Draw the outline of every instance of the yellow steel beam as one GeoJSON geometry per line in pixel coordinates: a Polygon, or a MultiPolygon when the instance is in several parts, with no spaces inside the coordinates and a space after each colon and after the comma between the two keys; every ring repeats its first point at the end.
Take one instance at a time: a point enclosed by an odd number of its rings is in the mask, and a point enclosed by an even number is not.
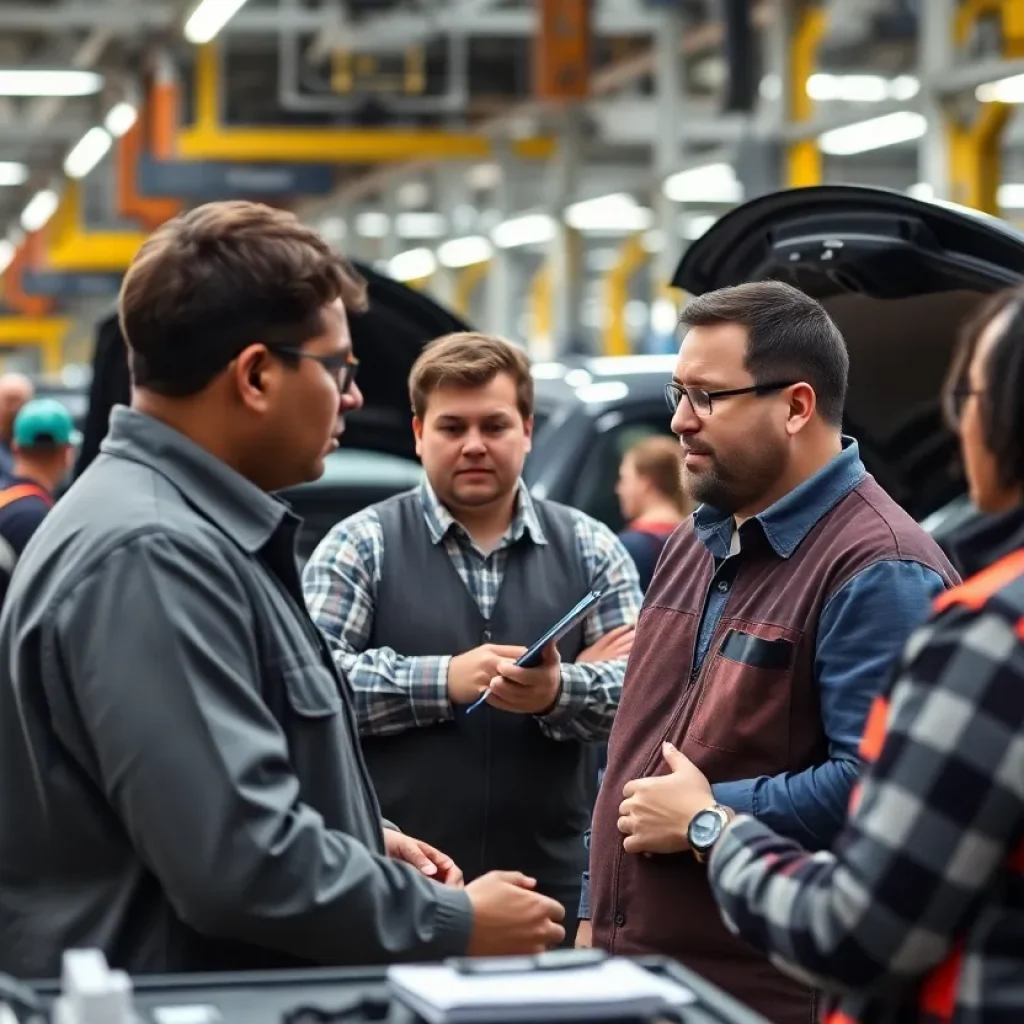
{"type": "MultiPolygon", "coordinates": [[[[292,127],[269,128],[225,127],[220,123],[221,62],[217,44],[211,43],[197,49],[195,75],[195,124],[179,132],[176,146],[178,156],[183,159],[237,162],[342,163],[364,163],[430,159],[486,159],[495,153],[493,141],[483,134],[424,129],[351,129],[292,127]]],[[[548,159],[554,154],[556,144],[553,138],[537,137],[511,141],[509,148],[522,159],[548,159]]]]}
{"type": "Polygon", "coordinates": [[[453,305],[456,312],[464,318],[468,319],[470,315],[470,306],[472,294],[476,288],[486,277],[490,267],[490,260],[485,260],[462,268],[456,277],[454,288],[454,298],[453,305]]]}
{"type": "MultiPolygon", "coordinates": [[[[790,40],[789,61],[785,76],[785,95],[788,121],[795,124],[808,122],[813,114],[813,103],[807,92],[807,81],[815,69],[818,48],[827,27],[827,16],[823,6],[813,5],[804,0],[799,5],[796,28],[790,40]]],[[[786,184],[790,187],[805,187],[820,184],[823,177],[823,159],[815,137],[793,142],[786,151],[786,184]]]]}
{"type": "MultiPolygon", "coordinates": [[[[954,201],[991,215],[999,215],[997,195],[1002,173],[1002,137],[1012,111],[1007,105],[997,102],[983,103],[975,118],[970,123],[960,119],[955,110],[948,112],[946,129],[949,160],[951,196],[954,201]]],[[[1003,55],[1007,59],[1017,59],[1024,55],[1024,0],[966,0],[958,10],[952,29],[956,45],[963,46],[969,41],[973,27],[981,18],[998,17],[1003,55]]]]}
{"type": "MultiPolygon", "coordinates": [[[[196,128],[181,130],[177,140],[178,155],[183,159],[216,161],[312,163],[364,163],[427,159],[441,160],[486,159],[495,153],[492,141],[483,135],[447,131],[390,129],[314,129],[289,127],[273,129],[227,128],[212,130],[196,128]]],[[[510,148],[521,159],[542,160],[550,158],[556,152],[554,139],[538,137],[513,141],[510,148]]]]}
{"type": "Polygon", "coordinates": [[[43,373],[52,374],[59,372],[63,364],[63,339],[71,324],[70,319],[55,317],[0,317],[0,346],[37,347],[40,351],[43,373]]]}
{"type": "Polygon", "coordinates": [[[528,343],[531,348],[536,347],[545,352],[551,347],[553,327],[553,274],[550,261],[546,260],[536,272],[531,280],[528,291],[529,331],[528,343]]]}
{"type": "Polygon", "coordinates": [[[628,355],[632,349],[625,312],[629,297],[629,283],[636,271],[646,263],[648,255],[642,243],[642,235],[633,235],[623,244],[618,259],[606,275],[604,286],[605,314],[602,349],[606,356],[628,355]]]}
{"type": "Polygon", "coordinates": [[[125,271],[147,235],[140,232],[90,232],[83,229],[81,219],[81,196],[79,182],[67,181],[59,206],[46,230],[47,245],[44,263],[48,269],[71,272],[105,272],[116,273],[125,271]]]}

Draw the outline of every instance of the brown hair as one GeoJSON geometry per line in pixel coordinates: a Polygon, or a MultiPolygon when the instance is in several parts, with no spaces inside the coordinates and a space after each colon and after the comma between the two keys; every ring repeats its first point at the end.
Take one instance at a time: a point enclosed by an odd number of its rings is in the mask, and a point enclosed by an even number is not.
{"type": "Polygon", "coordinates": [[[340,298],[348,311],[361,312],[367,308],[366,283],[317,233],[289,212],[252,202],[232,201],[206,204],[166,222],[145,241],[127,270],[120,293],[120,324],[128,346],[134,384],[168,396],[187,396],[203,390],[246,346],[260,341],[271,348],[297,347],[323,332],[322,308],[340,298]]]}
{"type": "Polygon", "coordinates": [[[627,451],[626,456],[630,459],[637,474],[650,481],[657,491],[671,502],[681,514],[686,515],[692,510],[692,504],[683,486],[680,444],[676,439],[663,436],[654,436],[642,440],[627,451]]]}
{"type": "Polygon", "coordinates": [[[692,298],[680,315],[680,325],[687,327],[701,327],[735,323],[747,328],[748,335],[745,365],[757,384],[771,384],[785,380],[809,383],[816,394],[818,412],[825,421],[837,427],[841,425],[847,389],[849,358],[845,341],[837,326],[820,303],[796,288],[783,282],[769,280],[722,288],[692,298]]]}
{"type": "Polygon", "coordinates": [[[466,388],[484,387],[502,372],[511,377],[516,387],[517,407],[524,420],[532,416],[534,404],[534,384],[528,357],[520,347],[498,336],[472,332],[458,332],[441,337],[428,344],[413,366],[409,379],[410,398],[414,415],[420,419],[424,417],[428,396],[439,388],[450,385],[466,388]]]}

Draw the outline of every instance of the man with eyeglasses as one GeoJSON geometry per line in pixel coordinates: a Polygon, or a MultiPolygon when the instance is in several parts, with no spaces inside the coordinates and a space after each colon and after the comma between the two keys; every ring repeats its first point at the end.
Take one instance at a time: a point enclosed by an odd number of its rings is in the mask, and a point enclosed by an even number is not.
{"type": "Polygon", "coordinates": [[[593,944],[620,954],[665,954],[678,958],[777,1024],[803,1024],[812,1019],[813,995],[726,931],[708,885],[705,860],[726,823],[737,813],[750,815],[811,850],[827,850],[839,831],[859,767],[858,746],[871,701],[884,686],[907,636],[925,619],[932,599],[958,581],[955,571],[934,542],[867,474],[855,441],[841,432],[849,357],[840,331],[820,304],[786,283],[762,282],[711,292],[692,300],[681,315],[686,332],[666,395],[683,452],[685,486],[698,505],[691,529],[678,530],[666,545],[646,598],[609,744],[608,766],[594,816],[589,879],[593,944]]]}
{"type": "Polygon", "coordinates": [[[115,407],[101,451],[35,533],[12,574],[0,634],[0,970],[22,977],[56,977],[68,947],[97,947],[118,968],[153,973],[438,960],[450,955],[533,952],[562,940],[562,907],[517,872],[492,872],[467,885],[451,857],[384,821],[360,747],[350,689],[305,608],[294,549],[299,520],[272,493],[319,476],[344,427],[344,415],[362,405],[346,315],[366,308],[365,282],[317,235],[290,214],[251,203],[218,203],[198,208],[165,224],[145,242],[125,276],[119,306],[134,386],[131,408],[115,407]]]}

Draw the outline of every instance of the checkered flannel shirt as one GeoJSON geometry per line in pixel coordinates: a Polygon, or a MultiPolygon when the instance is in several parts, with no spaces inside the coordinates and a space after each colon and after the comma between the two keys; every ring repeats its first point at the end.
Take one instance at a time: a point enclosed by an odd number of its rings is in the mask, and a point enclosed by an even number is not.
{"type": "MultiPolygon", "coordinates": [[[[449,657],[407,657],[389,649],[367,650],[383,556],[383,534],[377,513],[370,507],[336,525],[318,546],[304,570],[303,585],[309,613],[327,637],[337,665],[351,684],[360,731],[365,735],[387,735],[452,719],[453,714],[447,691],[449,657]]],[[[424,482],[419,489],[426,521],[433,544],[441,542],[484,617],[488,619],[497,599],[511,546],[527,533],[535,545],[547,543],[527,488],[520,484],[515,515],[509,528],[492,551],[485,555],[424,482]]],[[[579,555],[588,584],[604,592],[599,604],[584,622],[584,647],[590,646],[612,629],[637,621],[642,598],[637,570],[625,547],[609,528],[581,512],[572,509],[579,555]]],[[[626,664],[625,658],[591,663],[561,664],[561,694],[553,711],[538,721],[541,729],[553,739],[602,740],[607,737],[619,703],[626,664]]]]}
{"type": "Polygon", "coordinates": [[[727,925],[770,957],[781,970],[828,993],[824,1024],[1020,1024],[1024,1021],[1024,551],[1020,550],[938,599],[935,616],[909,642],[889,695],[877,700],[864,733],[862,755],[868,765],[852,800],[850,817],[833,851],[811,854],[748,817],[737,817],[716,845],[708,870],[727,925]]]}

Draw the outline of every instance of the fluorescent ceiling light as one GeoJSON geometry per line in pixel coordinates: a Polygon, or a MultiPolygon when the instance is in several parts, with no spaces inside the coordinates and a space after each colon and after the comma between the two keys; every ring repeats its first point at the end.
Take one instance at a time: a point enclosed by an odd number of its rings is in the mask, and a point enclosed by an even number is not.
{"type": "Polygon", "coordinates": [[[625,193],[617,193],[581,201],[568,206],[565,212],[565,221],[571,227],[584,233],[629,233],[646,230],[653,222],[653,212],[639,205],[633,196],[625,193]]]}
{"type": "Polygon", "coordinates": [[[1017,210],[1024,209],[1024,183],[1004,183],[997,187],[997,205],[1001,208],[1007,210],[1017,210]]]}
{"type": "Polygon", "coordinates": [[[877,102],[892,100],[903,102],[915,97],[920,89],[920,82],[915,76],[903,75],[892,78],[871,74],[838,74],[816,73],[809,77],[806,84],[807,96],[816,101],[877,102]]]}
{"type": "Polygon", "coordinates": [[[437,260],[432,251],[426,248],[416,248],[399,253],[388,262],[388,272],[395,280],[406,281],[416,280],[428,277],[433,274],[437,267],[437,260]]]}
{"type": "Polygon", "coordinates": [[[731,204],[741,202],[743,197],[743,190],[732,166],[726,163],[715,163],[683,170],[668,177],[663,184],[663,191],[666,197],[675,202],[731,204]]]}
{"type": "Polygon", "coordinates": [[[96,126],[89,130],[68,154],[64,162],[64,170],[68,177],[76,179],[82,178],[90,173],[111,148],[113,139],[104,127],[96,126]]]}
{"type": "Polygon", "coordinates": [[[10,161],[0,161],[0,187],[9,187],[22,185],[28,180],[28,169],[24,164],[10,161]]]}
{"type": "Polygon", "coordinates": [[[59,196],[53,189],[45,189],[35,194],[22,211],[20,222],[25,231],[30,233],[42,229],[56,211],[59,204],[59,196]]]}
{"type": "Polygon", "coordinates": [[[100,91],[103,85],[103,77],[95,72],[79,70],[20,70],[6,69],[0,71],[0,95],[7,96],[51,97],[71,97],[92,95],[100,91]]]}
{"type": "Polygon", "coordinates": [[[466,181],[470,188],[476,191],[488,190],[496,187],[501,182],[501,167],[496,163],[482,163],[470,168],[465,175],[466,181]]]}
{"type": "Polygon", "coordinates": [[[889,146],[913,141],[923,136],[927,130],[927,120],[922,114],[909,111],[900,111],[828,131],[819,136],[818,145],[822,152],[829,155],[851,155],[872,151],[889,146]]]}
{"type": "Polygon", "coordinates": [[[134,105],[125,101],[116,104],[108,113],[103,124],[112,137],[119,138],[126,134],[134,125],[137,119],[137,111],[134,105]]]}
{"type": "Polygon", "coordinates": [[[442,265],[451,268],[460,268],[484,262],[492,256],[492,245],[486,237],[480,236],[467,236],[460,238],[452,239],[444,243],[439,247],[437,255],[442,265]]]}
{"type": "Polygon", "coordinates": [[[508,219],[499,224],[493,229],[491,237],[495,245],[501,248],[511,248],[523,246],[543,244],[553,240],[557,232],[557,224],[553,218],[545,214],[526,214],[521,216],[508,219]]]}
{"type": "Polygon", "coordinates": [[[443,237],[447,230],[446,219],[442,214],[431,212],[404,212],[398,214],[396,218],[396,233],[400,238],[417,239],[433,239],[443,237]]]}
{"type": "Polygon", "coordinates": [[[16,252],[16,248],[13,242],[6,240],[0,240],[0,274],[2,274],[10,265],[14,258],[16,252]]]}
{"type": "Polygon", "coordinates": [[[354,226],[357,235],[366,238],[382,238],[386,236],[389,230],[390,222],[389,217],[385,213],[374,211],[365,211],[355,217],[354,226]]]}
{"type": "Polygon", "coordinates": [[[977,100],[981,102],[999,102],[1009,104],[1017,104],[1024,103],[1024,74],[1022,74],[979,85],[975,92],[977,100]]]}
{"type": "Polygon", "coordinates": [[[195,45],[201,45],[209,42],[215,37],[243,6],[246,0],[202,0],[185,23],[184,36],[187,41],[195,45]]]}
{"type": "Polygon", "coordinates": [[[665,298],[659,298],[652,303],[650,323],[651,329],[655,334],[661,336],[674,334],[679,323],[679,311],[675,303],[665,298]]]}
{"type": "Polygon", "coordinates": [[[916,199],[924,201],[932,201],[935,197],[935,191],[933,186],[927,182],[919,182],[908,187],[906,191],[909,196],[916,199]]]}

